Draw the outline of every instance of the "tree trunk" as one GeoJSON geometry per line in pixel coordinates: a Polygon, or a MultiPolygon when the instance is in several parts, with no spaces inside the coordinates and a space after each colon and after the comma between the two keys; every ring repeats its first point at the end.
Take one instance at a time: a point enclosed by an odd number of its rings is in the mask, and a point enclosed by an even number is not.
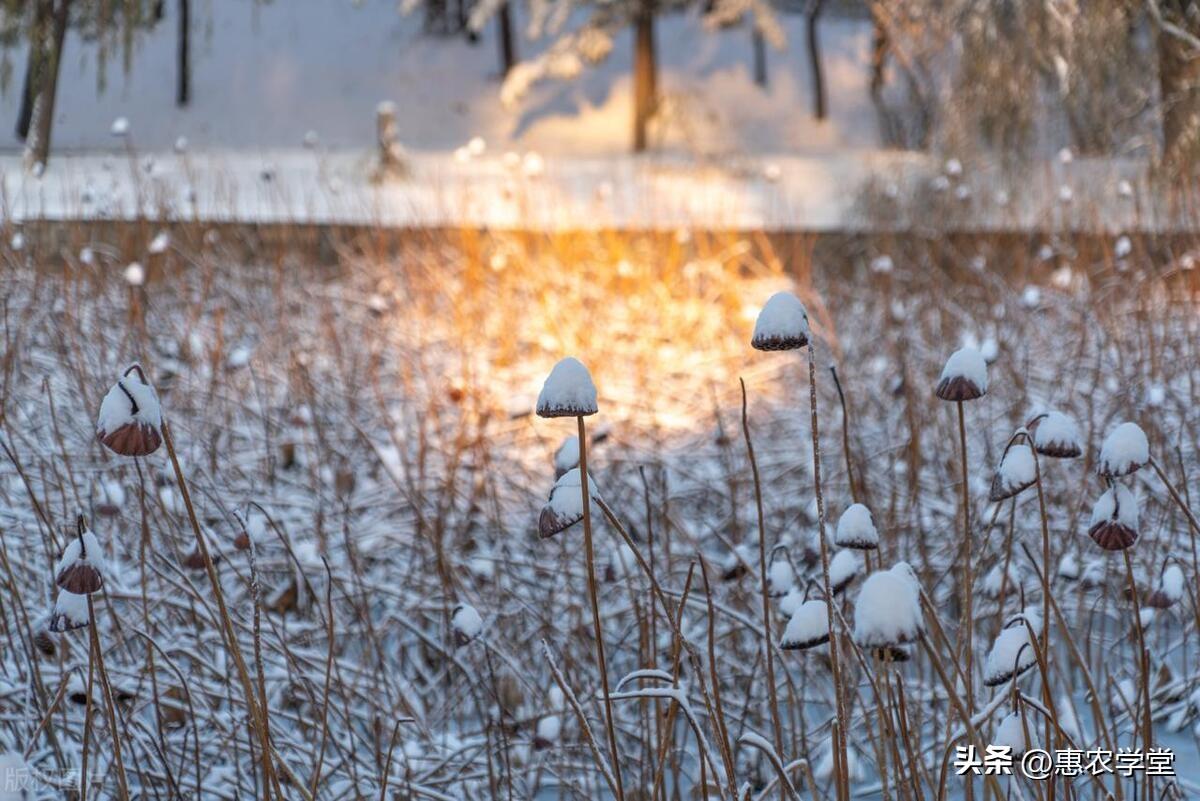
{"type": "Polygon", "coordinates": [[[648,130],[649,122],[655,110],[657,94],[657,72],[654,33],[654,12],[651,0],[642,0],[635,24],[634,71],[634,119],[633,152],[644,152],[648,144],[648,130]]]}
{"type": "Polygon", "coordinates": [[[49,15],[49,28],[36,44],[45,50],[40,58],[42,66],[39,70],[38,83],[33,89],[34,94],[31,112],[31,135],[26,143],[25,160],[27,168],[34,168],[38,165],[44,166],[48,158],[57,88],[57,81],[69,15],[70,0],[42,0],[49,15]]]}
{"type": "Polygon", "coordinates": [[[812,80],[813,104],[813,112],[815,119],[824,120],[827,115],[826,93],[820,54],[817,23],[823,4],[823,0],[811,0],[806,20],[807,34],[807,40],[812,80]]]}
{"type": "Polygon", "coordinates": [[[498,13],[499,39],[502,77],[506,77],[515,65],[517,57],[513,32],[510,5],[506,2],[501,7],[498,13]]]}
{"type": "Polygon", "coordinates": [[[1157,37],[1164,151],[1163,158],[1165,165],[1176,167],[1195,164],[1200,152],[1200,52],[1183,39],[1168,32],[1160,30],[1157,37]]]}
{"type": "Polygon", "coordinates": [[[190,61],[190,0],[179,0],[179,17],[177,59],[177,84],[176,101],[178,106],[183,107],[190,103],[191,88],[190,61]]]}
{"type": "Polygon", "coordinates": [[[766,88],[768,84],[768,75],[767,56],[765,39],[761,31],[755,29],[752,33],[754,57],[754,81],[759,87],[766,88]]]}
{"type": "Polygon", "coordinates": [[[19,140],[24,142],[29,135],[32,119],[34,99],[37,88],[42,84],[41,73],[44,62],[46,34],[49,18],[49,8],[47,2],[36,2],[34,8],[34,15],[30,34],[20,107],[17,120],[16,135],[19,140]]]}
{"type": "Polygon", "coordinates": [[[889,44],[887,32],[880,19],[876,17],[873,28],[873,34],[870,89],[872,96],[878,97],[882,91],[886,80],[886,64],[889,44]]]}

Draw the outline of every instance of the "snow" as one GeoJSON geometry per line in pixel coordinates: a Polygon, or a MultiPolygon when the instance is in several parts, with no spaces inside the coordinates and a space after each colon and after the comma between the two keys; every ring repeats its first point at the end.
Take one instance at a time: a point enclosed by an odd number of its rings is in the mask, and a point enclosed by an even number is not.
{"type": "Polygon", "coordinates": [[[565,438],[554,454],[554,465],[557,479],[569,470],[579,465],[579,440],[577,436],[573,435],[565,438]]]}
{"type": "Polygon", "coordinates": [[[1126,422],[1117,426],[1105,439],[1101,448],[1097,469],[1100,475],[1110,477],[1120,477],[1134,472],[1150,462],[1148,439],[1143,430],[1135,423],[1126,422]]]}
{"type": "Polygon", "coordinates": [[[1108,550],[1118,550],[1131,546],[1138,536],[1139,513],[1137,501],[1132,492],[1122,485],[1116,484],[1102,494],[1093,507],[1089,524],[1089,533],[1098,544],[1108,550]]]}
{"type": "Polygon", "coordinates": [[[598,410],[597,401],[597,390],[587,369],[579,360],[573,357],[566,357],[555,364],[545,381],[537,399],[537,415],[544,417],[575,416],[584,416],[596,414],[598,410]]]}
{"type": "Polygon", "coordinates": [[[1035,416],[1036,423],[1030,426],[1035,447],[1038,453],[1047,456],[1061,458],[1072,458],[1082,454],[1082,438],[1077,424],[1074,419],[1061,411],[1052,410],[1039,417],[1035,416]]]}
{"type": "Polygon", "coordinates": [[[50,629],[55,632],[62,632],[86,626],[90,620],[86,595],[79,595],[60,589],[57,595],[51,620],[50,629]]]}
{"type": "Polygon", "coordinates": [[[1161,589],[1165,596],[1173,603],[1178,603],[1184,596],[1184,573],[1178,564],[1173,563],[1164,568],[1160,583],[1161,589]]]}
{"type": "Polygon", "coordinates": [[[1016,495],[1036,482],[1036,467],[1033,449],[1026,443],[1020,441],[1007,449],[993,478],[989,497],[991,501],[996,502],[1016,495]]]}
{"type": "Polygon", "coordinates": [[[911,568],[904,564],[899,564],[889,570],[881,570],[871,574],[864,582],[855,603],[854,618],[854,640],[863,647],[883,647],[911,642],[919,637],[923,628],[923,619],[917,589],[911,576],[911,568]]]}
{"type": "Polygon", "coordinates": [[[1035,728],[1033,721],[1029,722],[1030,737],[1027,739],[1023,722],[1020,714],[1015,712],[1004,717],[998,725],[992,740],[992,744],[999,747],[1006,747],[1011,748],[1013,757],[1020,757],[1031,747],[1035,746],[1037,741],[1033,739],[1035,728]]]}
{"type": "Polygon", "coordinates": [[[137,262],[132,262],[124,269],[122,274],[125,282],[131,286],[142,286],[145,281],[145,271],[142,265],[137,262]]]}
{"type": "Polygon", "coordinates": [[[834,541],[840,547],[868,550],[877,548],[879,544],[879,536],[871,512],[864,504],[854,503],[845,510],[839,519],[835,530],[834,541]]]}
{"type": "Polygon", "coordinates": [[[125,137],[129,131],[129,122],[127,118],[123,117],[118,117],[111,122],[110,131],[111,135],[118,137],[125,137]]]}
{"type": "Polygon", "coordinates": [[[69,567],[79,562],[86,562],[98,566],[103,566],[103,555],[96,537],[91,531],[86,531],[80,536],[72,537],[65,548],[56,568],[56,574],[60,574],[69,567]]]}
{"type": "Polygon", "coordinates": [[[804,592],[799,587],[793,586],[779,601],[778,607],[780,615],[786,618],[790,618],[805,601],[804,592]]]}
{"type": "Polygon", "coordinates": [[[16,751],[6,751],[0,754],[0,801],[26,801],[24,783],[32,778],[31,769],[22,755],[16,751]]]}
{"type": "Polygon", "coordinates": [[[778,598],[785,596],[793,587],[795,583],[795,572],[786,551],[778,548],[772,552],[767,572],[767,587],[769,596],[778,598]]]}
{"type": "Polygon", "coordinates": [[[479,637],[483,629],[483,620],[479,613],[472,605],[461,603],[454,608],[451,619],[451,626],[460,644],[465,644],[479,637]]]}
{"type": "Polygon", "coordinates": [[[836,552],[831,558],[829,564],[829,572],[831,589],[835,593],[839,593],[862,571],[864,564],[861,552],[853,549],[844,549],[836,552]]]}
{"type": "Polygon", "coordinates": [[[784,350],[802,347],[807,344],[810,334],[807,311],[799,299],[793,293],[782,291],[771,296],[764,305],[757,318],[751,342],[754,348],[762,350],[784,350]]]}
{"type": "MultiPolygon", "coordinates": [[[[568,471],[555,482],[546,505],[542,508],[539,519],[539,530],[541,537],[545,538],[561,532],[583,519],[583,511],[581,485],[581,476],[579,468],[574,468],[568,471]]],[[[589,480],[589,492],[593,500],[600,497],[594,483],[589,480]]]]}
{"type": "Polygon", "coordinates": [[[986,394],[988,386],[987,364],[982,354],[974,347],[963,347],[950,355],[943,368],[937,387],[937,395],[945,400],[971,400],[986,394]]]}
{"type": "Polygon", "coordinates": [[[829,605],[823,601],[805,601],[792,615],[784,629],[784,634],[779,641],[780,648],[786,650],[815,648],[814,646],[829,642],[829,605]]]}
{"type": "Polygon", "coordinates": [[[165,231],[159,231],[147,247],[150,254],[161,254],[165,252],[170,245],[170,239],[169,234],[165,231]]]}
{"type": "Polygon", "coordinates": [[[1024,618],[1011,623],[999,633],[986,657],[983,672],[985,686],[994,687],[1009,681],[1014,675],[1020,675],[1037,663],[1036,654],[1030,637],[1032,625],[1034,637],[1040,633],[1040,619],[1028,611],[1024,618]]]}

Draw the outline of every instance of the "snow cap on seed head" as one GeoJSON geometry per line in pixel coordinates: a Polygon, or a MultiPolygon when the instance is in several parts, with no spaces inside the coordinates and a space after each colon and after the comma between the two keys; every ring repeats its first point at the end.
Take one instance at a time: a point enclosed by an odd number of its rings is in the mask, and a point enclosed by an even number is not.
{"type": "Polygon", "coordinates": [[[801,650],[811,648],[829,641],[829,628],[828,605],[823,599],[805,601],[790,617],[780,642],[780,648],[787,650],[801,650]]]}
{"type": "Polygon", "coordinates": [[[986,394],[988,386],[987,363],[983,356],[976,348],[964,347],[951,354],[945,364],[935,391],[937,397],[947,401],[966,401],[976,399],[986,394]]]}
{"type": "Polygon", "coordinates": [[[161,443],[161,408],[155,390],[146,379],[141,367],[136,363],[128,367],[102,400],[97,421],[97,437],[106,446],[117,454],[127,456],[144,456],[154,452],[161,443]]]}
{"type": "Polygon", "coordinates": [[[1012,497],[1036,483],[1036,464],[1033,450],[1025,441],[1014,443],[1007,448],[993,477],[990,489],[989,500],[996,502],[1012,497]]]}
{"type": "Polygon", "coordinates": [[[86,595],[72,593],[66,590],[60,590],[56,599],[49,626],[50,632],[61,633],[85,627],[89,622],[89,613],[86,595]]]}
{"type": "Polygon", "coordinates": [[[863,647],[878,648],[900,645],[917,639],[923,629],[923,619],[916,577],[909,565],[901,561],[889,570],[876,571],[864,581],[855,605],[854,640],[863,647]]]}
{"type": "Polygon", "coordinates": [[[1132,473],[1149,463],[1150,459],[1148,440],[1143,430],[1136,423],[1126,422],[1119,425],[1107,436],[1102,445],[1097,470],[1100,475],[1110,478],[1124,476],[1132,473]]]}
{"type": "Polygon", "coordinates": [[[863,569],[863,558],[859,551],[847,548],[839,550],[830,558],[829,567],[830,590],[835,595],[841,593],[863,569]]]}
{"type": "Polygon", "coordinates": [[[1029,609],[1025,614],[1009,621],[996,638],[986,658],[984,666],[984,685],[990,687],[999,686],[1022,674],[1036,664],[1036,655],[1032,639],[1041,633],[1041,616],[1029,609]]]}
{"type": "Polygon", "coordinates": [[[557,478],[561,478],[568,470],[578,466],[580,454],[578,437],[573,435],[564,439],[554,455],[554,464],[557,478]]]}
{"type": "Polygon", "coordinates": [[[769,596],[777,598],[782,597],[792,588],[795,582],[795,572],[787,548],[782,545],[777,545],[771,552],[767,573],[767,588],[769,596]]]}
{"type": "Polygon", "coordinates": [[[838,521],[835,531],[834,542],[840,547],[862,550],[870,550],[877,549],[879,544],[879,536],[870,509],[861,503],[854,503],[844,511],[838,521]]]}
{"type": "Polygon", "coordinates": [[[1035,416],[1026,426],[1030,433],[1037,453],[1054,458],[1075,458],[1082,454],[1082,442],[1078,427],[1074,419],[1060,411],[1052,410],[1035,416]]]}
{"type": "Polygon", "coordinates": [[[587,369],[579,360],[572,357],[566,357],[555,365],[546,379],[537,400],[536,413],[542,417],[576,417],[596,414],[598,410],[597,399],[597,390],[587,369]]]}
{"type": "MultiPolygon", "coordinates": [[[[573,468],[562,475],[556,482],[550,494],[548,502],[544,505],[539,516],[539,536],[544,539],[560,533],[583,519],[583,511],[581,485],[581,476],[579,468],[573,468]]],[[[589,494],[593,500],[600,497],[593,482],[589,481],[589,494]]]]}
{"type": "Polygon", "coordinates": [[[483,622],[479,613],[472,605],[461,603],[454,608],[451,618],[451,626],[458,646],[465,646],[482,634],[483,622]]]}
{"type": "Polygon", "coordinates": [[[98,541],[94,535],[87,527],[83,517],[78,516],[76,534],[67,545],[60,559],[55,572],[57,586],[73,594],[86,595],[96,592],[102,587],[103,581],[102,567],[103,567],[102,555],[98,541]]]}
{"type": "MultiPolygon", "coordinates": [[[[1018,757],[1022,756],[1033,744],[1026,735],[1025,728],[1019,713],[1013,712],[1002,719],[995,732],[992,745],[1010,748],[1013,756],[1018,757]]],[[[1033,732],[1033,726],[1030,726],[1030,731],[1033,732]]]]}
{"type": "Polygon", "coordinates": [[[800,300],[792,293],[784,291],[772,295],[764,305],[757,318],[751,342],[753,348],[765,351],[790,350],[804,347],[808,344],[810,332],[807,312],[800,300]]]}
{"type": "Polygon", "coordinates": [[[1088,533],[1095,542],[1106,550],[1123,550],[1133,545],[1138,537],[1138,507],[1136,499],[1130,490],[1119,484],[1114,484],[1102,494],[1093,507],[1088,533]]]}

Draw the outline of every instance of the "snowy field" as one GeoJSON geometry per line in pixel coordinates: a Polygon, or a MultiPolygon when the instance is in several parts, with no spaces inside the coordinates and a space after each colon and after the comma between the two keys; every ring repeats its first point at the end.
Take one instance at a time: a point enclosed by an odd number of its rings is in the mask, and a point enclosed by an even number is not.
{"type": "MultiPolygon", "coordinates": [[[[881,237],[827,241],[683,230],[667,239],[576,233],[484,236],[466,228],[447,237],[416,237],[396,260],[348,256],[335,270],[295,261],[237,264],[216,238],[196,248],[159,236],[135,269],[117,244],[86,243],[46,270],[38,254],[3,246],[4,339],[0,481],[4,648],[0,653],[0,753],[34,798],[59,798],[81,771],[100,783],[87,797],[320,798],[608,798],[618,777],[624,798],[771,797],[967,798],[967,783],[952,770],[956,744],[1099,750],[1173,748],[1179,776],[1149,781],[1154,799],[1200,795],[1197,545],[1187,511],[1199,465],[1193,256],[1170,238],[881,237]],[[554,481],[578,459],[577,421],[533,414],[544,379],[565,354],[581,358],[597,387],[598,414],[585,418],[595,580],[589,577],[578,472],[554,481]],[[817,411],[810,417],[807,349],[768,353],[749,345],[760,308],[779,289],[795,291],[808,308],[817,411]],[[162,444],[147,457],[118,456],[96,439],[128,421],[124,397],[141,399],[138,420],[157,433],[156,404],[128,365],[137,360],[156,389],[180,469],[162,444]],[[89,627],[55,633],[90,616],[54,585],[59,554],[78,538],[79,513],[97,538],[87,558],[103,578],[89,627]],[[987,393],[960,406],[934,395],[949,355],[971,346],[948,368],[987,393]],[[1051,407],[1064,414],[1038,420],[1036,461],[1019,429],[1051,407]],[[1132,432],[1101,446],[1123,420],[1141,426],[1147,452],[1132,432]],[[824,550],[836,601],[825,607],[824,550]],[[815,481],[814,426],[819,426],[821,476],[815,481]],[[198,541],[213,555],[216,595],[198,541]],[[845,743],[830,727],[840,706],[845,743]],[[606,667],[599,670],[596,611],[606,667]]],[[[1055,777],[1056,798],[1141,798],[1147,777],[1055,777]]],[[[973,797],[1046,798],[1048,782],[1005,776],[974,779],[973,797]]],[[[764,335],[788,336],[801,325],[784,304],[764,335]]]]}

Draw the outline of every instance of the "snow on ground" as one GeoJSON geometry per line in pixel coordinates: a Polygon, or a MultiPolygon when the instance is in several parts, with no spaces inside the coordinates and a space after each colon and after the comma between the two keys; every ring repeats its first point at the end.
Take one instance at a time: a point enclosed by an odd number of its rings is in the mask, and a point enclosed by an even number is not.
{"type": "MultiPolygon", "coordinates": [[[[374,109],[382,99],[397,102],[399,138],[409,148],[449,152],[478,135],[498,147],[520,147],[560,155],[610,155],[629,151],[630,133],[632,33],[622,31],[608,60],[571,81],[540,84],[514,109],[501,104],[495,24],[488,24],[478,43],[423,34],[420,13],[402,17],[394,0],[289,0],[280,3],[224,2],[193,4],[193,102],[185,110],[175,107],[175,25],[173,4],[167,4],[167,17],[153,29],[137,32],[128,73],[117,58],[109,58],[103,90],[98,93],[97,47],[71,30],[67,37],[53,139],[56,150],[114,149],[110,123],[126,117],[139,148],[169,150],[180,135],[201,149],[267,150],[300,146],[309,130],[334,149],[364,147],[374,142],[374,109]]],[[[697,13],[663,15],[657,26],[662,86],[671,110],[660,143],[671,149],[713,155],[737,152],[813,152],[874,146],[878,141],[869,90],[870,19],[828,17],[821,26],[831,118],[822,124],[812,120],[802,16],[782,16],[792,46],[769,54],[771,84],[764,90],[753,84],[751,35],[747,28],[710,33],[697,13]]],[[[13,134],[20,78],[10,82],[0,106],[0,150],[20,148],[13,134]]],[[[530,59],[547,47],[547,39],[520,34],[518,55],[530,59]]],[[[19,45],[9,52],[16,72],[24,68],[24,51],[19,45]]],[[[515,28],[523,33],[528,22],[518,7],[515,28]]]]}
{"type": "Polygon", "coordinates": [[[725,165],[705,165],[674,157],[530,157],[530,152],[489,150],[470,158],[438,153],[411,153],[412,173],[408,178],[374,182],[375,161],[371,151],[292,150],[261,152],[58,154],[41,177],[26,171],[17,155],[0,156],[0,206],[12,220],[131,219],[365,224],[410,227],[476,226],[489,228],[580,229],[666,229],[694,227],[728,230],[1063,229],[1117,232],[1137,230],[1195,230],[1197,219],[1149,185],[1146,165],[1139,162],[1077,159],[1069,165],[1035,164],[1020,172],[1004,173],[982,165],[957,180],[970,190],[965,199],[939,188],[944,166],[926,155],[894,152],[843,153],[817,156],[743,158],[725,165]],[[1072,203],[1061,203],[1059,187],[1074,186],[1072,203]]]}

